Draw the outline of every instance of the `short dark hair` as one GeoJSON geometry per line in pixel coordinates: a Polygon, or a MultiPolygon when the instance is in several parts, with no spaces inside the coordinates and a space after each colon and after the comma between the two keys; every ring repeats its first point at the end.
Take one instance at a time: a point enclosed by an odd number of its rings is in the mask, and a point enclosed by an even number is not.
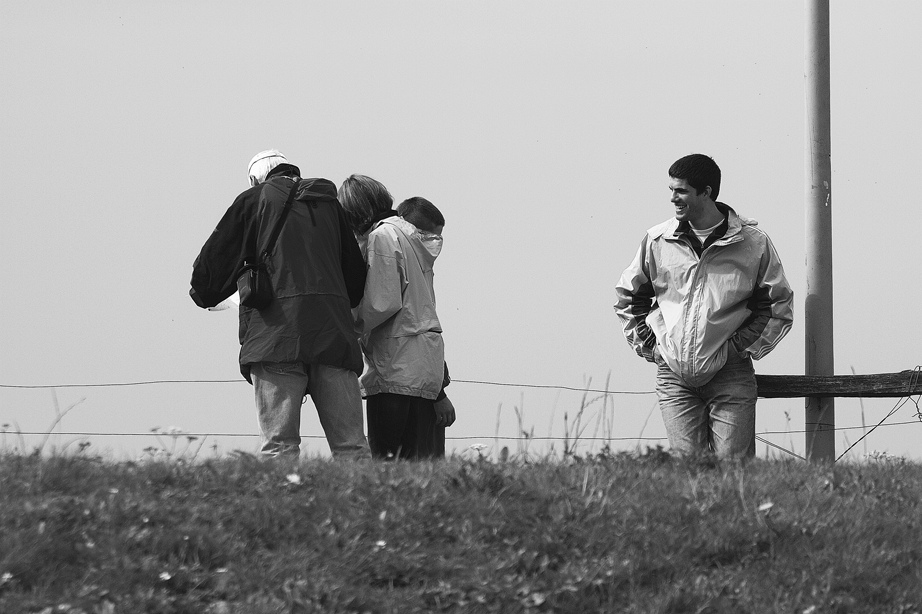
{"type": "Polygon", "coordinates": [[[391,210],[393,203],[393,198],[385,186],[376,180],[363,175],[353,174],[344,181],[337,193],[338,199],[346,213],[353,231],[364,234],[370,222],[379,214],[391,210]]]}
{"type": "Polygon", "coordinates": [[[690,154],[679,159],[673,163],[669,169],[668,173],[671,178],[686,180],[699,194],[710,185],[711,191],[710,196],[712,200],[716,201],[720,190],[721,174],[720,168],[712,158],[703,154],[690,154]]]}
{"type": "Polygon", "coordinates": [[[400,216],[418,228],[428,232],[434,232],[437,227],[446,225],[444,217],[437,207],[426,199],[418,196],[404,200],[397,208],[397,211],[400,216]]]}

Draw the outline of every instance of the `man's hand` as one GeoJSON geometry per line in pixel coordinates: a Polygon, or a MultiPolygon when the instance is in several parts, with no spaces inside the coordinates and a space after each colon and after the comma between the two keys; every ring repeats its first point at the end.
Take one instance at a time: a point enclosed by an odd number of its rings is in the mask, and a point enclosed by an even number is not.
{"type": "Polygon", "coordinates": [[[434,406],[436,417],[436,425],[439,426],[449,427],[455,422],[456,416],[454,407],[449,398],[446,395],[442,400],[434,402],[434,406]]]}

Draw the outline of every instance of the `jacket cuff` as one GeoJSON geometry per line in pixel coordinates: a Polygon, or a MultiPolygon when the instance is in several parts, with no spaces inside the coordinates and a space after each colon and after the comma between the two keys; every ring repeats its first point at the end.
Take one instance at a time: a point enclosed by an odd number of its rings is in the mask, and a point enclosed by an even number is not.
{"type": "Polygon", "coordinates": [[[739,355],[748,357],[749,353],[745,351],[741,344],[740,335],[738,331],[729,338],[729,342],[732,349],[739,355]]]}
{"type": "Polygon", "coordinates": [[[198,307],[203,308],[213,307],[215,305],[208,305],[199,293],[193,288],[189,292],[190,296],[195,303],[198,307]]]}

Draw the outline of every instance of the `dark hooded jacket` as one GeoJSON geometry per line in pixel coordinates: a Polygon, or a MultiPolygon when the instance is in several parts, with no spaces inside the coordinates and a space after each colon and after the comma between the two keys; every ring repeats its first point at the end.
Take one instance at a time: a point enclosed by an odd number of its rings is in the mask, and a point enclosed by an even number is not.
{"type": "Polygon", "coordinates": [[[193,266],[190,295],[198,306],[205,308],[214,306],[236,292],[236,281],[245,261],[253,261],[265,247],[295,180],[299,183],[296,196],[267,264],[274,291],[274,298],[269,306],[261,310],[241,306],[239,315],[240,363],[242,375],[250,381],[250,364],[264,362],[299,362],[347,368],[361,375],[363,362],[350,311],[362,300],[366,276],[364,260],[337,199],[335,184],[325,179],[298,179],[298,168],[284,163],[273,170],[265,182],[245,191],[238,196],[203,247],[193,266]]]}

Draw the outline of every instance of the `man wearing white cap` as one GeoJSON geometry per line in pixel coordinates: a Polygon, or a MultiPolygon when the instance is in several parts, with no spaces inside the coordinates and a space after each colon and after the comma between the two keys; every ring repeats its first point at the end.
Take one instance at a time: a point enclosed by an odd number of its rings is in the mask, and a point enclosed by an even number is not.
{"type": "Polygon", "coordinates": [[[256,154],[248,165],[249,188],[238,196],[203,247],[193,266],[190,296],[202,308],[213,307],[233,294],[245,263],[263,260],[272,286],[271,302],[258,308],[241,304],[239,335],[241,346],[239,361],[241,372],[254,386],[262,441],[261,452],[268,456],[300,454],[300,412],[303,397],[310,393],[334,457],[369,458],[370,454],[363,428],[362,402],[357,379],[363,368],[363,359],[353,328],[351,309],[359,304],[364,293],[365,263],[336,195],[336,185],[325,179],[300,179],[300,170],[275,149],[256,154]]]}

